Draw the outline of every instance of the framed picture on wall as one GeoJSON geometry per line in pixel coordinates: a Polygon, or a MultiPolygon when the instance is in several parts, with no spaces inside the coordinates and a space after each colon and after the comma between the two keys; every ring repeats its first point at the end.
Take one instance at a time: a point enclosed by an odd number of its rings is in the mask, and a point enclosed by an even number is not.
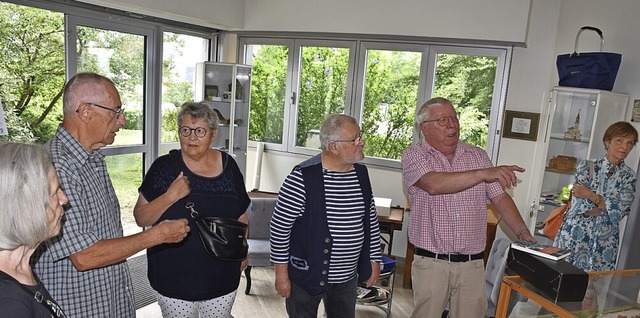
{"type": "Polygon", "coordinates": [[[523,112],[517,111],[512,111],[506,110],[502,136],[508,138],[535,141],[537,140],[538,129],[540,114],[538,113],[523,112]]]}

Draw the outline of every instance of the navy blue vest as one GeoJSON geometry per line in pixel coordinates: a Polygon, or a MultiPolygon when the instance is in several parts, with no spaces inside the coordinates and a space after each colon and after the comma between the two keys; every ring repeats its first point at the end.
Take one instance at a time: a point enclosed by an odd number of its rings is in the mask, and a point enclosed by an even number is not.
{"type": "MultiPolygon", "coordinates": [[[[319,154],[303,162],[294,168],[300,170],[303,176],[306,196],[305,212],[297,219],[292,228],[290,242],[290,257],[288,269],[289,277],[292,282],[306,290],[310,295],[316,295],[325,291],[328,285],[329,260],[333,243],[328,226],[326,213],[323,171],[319,154]]],[[[364,199],[363,217],[364,237],[364,242],[358,262],[358,282],[365,282],[371,276],[370,249],[370,225],[369,212],[371,208],[372,190],[366,166],[356,163],[354,165],[364,199]]]]}

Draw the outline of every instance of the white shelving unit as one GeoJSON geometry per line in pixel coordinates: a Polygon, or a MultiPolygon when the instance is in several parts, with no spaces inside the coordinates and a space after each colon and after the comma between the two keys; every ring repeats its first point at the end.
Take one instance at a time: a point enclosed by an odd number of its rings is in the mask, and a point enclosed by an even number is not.
{"type": "MultiPolygon", "coordinates": [[[[629,95],[599,90],[564,87],[556,87],[551,91],[550,108],[549,112],[550,116],[544,140],[545,158],[545,168],[540,177],[542,178],[539,201],[534,202],[534,216],[536,232],[551,210],[560,204],[557,198],[563,188],[572,183],[575,172],[575,167],[581,160],[596,158],[602,156],[606,153],[602,140],[605,130],[614,122],[624,120],[629,99],[629,95]]],[[[550,243],[550,239],[538,234],[537,239],[543,243],[550,243]]]]}
{"type": "Polygon", "coordinates": [[[251,76],[251,66],[238,64],[211,62],[196,63],[195,92],[195,101],[204,101],[218,112],[221,122],[213,147],[227,152],[234,157],[244,176],[246,172],[246,166],[249,120],[251,76]]]}

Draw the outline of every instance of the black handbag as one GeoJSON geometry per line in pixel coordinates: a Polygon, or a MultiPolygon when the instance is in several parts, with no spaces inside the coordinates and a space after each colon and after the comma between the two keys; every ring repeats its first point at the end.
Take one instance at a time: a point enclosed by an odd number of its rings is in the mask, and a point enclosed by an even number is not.
{"type": "Polygon", "coordinates": [[[600,29],[588,26],[584,26],[578,32],[575,40],[574,51],[572,54],[565,54],[557,56],[556,62],[559,78],[559,86],[586,88],[607,90],[612,91],[618,71],[621,63],[622,55],[617,53],[612,53],[602,52],[604,44],[604,38],[600,29]],[[581,53],[577,53],[579,37],[583,30],[589,30],[597,32],[601,39],[600,52],[581,53]]]}
{"type": "Polygon", "coordinates": [[[191,211],[191,215],[194,219],[203,245],[206,251],[215,258],[224,261],[241,261],[246,259],[248,253],[247,234],[247,224],[234,219],[217,217],[201,217],[194,208],[194,203],[188,201],[185,207],[191,211]]]}

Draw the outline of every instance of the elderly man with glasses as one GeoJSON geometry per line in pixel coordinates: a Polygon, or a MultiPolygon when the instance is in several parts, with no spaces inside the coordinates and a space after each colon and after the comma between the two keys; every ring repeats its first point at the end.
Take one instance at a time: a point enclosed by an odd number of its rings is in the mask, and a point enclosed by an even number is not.
{"type": "Polygon", "coordinates": [[[486,239],[487,205],[489,201],[495,205],[505,222],[514,232],[519,239],[535,241],[526,226],[511,197],[504,190],[516,186],[517,180],[515,172],[524,172],[523,168],[513,165],[494,167],[485,151],[460,141],[460,129],[457,114],[451,102],[444,98],[437,97],[424,102],[415,118],[425,139],[410,146],[403,155],[403,180],[409,192],[411,213],[408,229],[409,240],[415,247],[415,255],[412,267],[414,307],[411,317],[440,317],[448,302],[452,318],[484,317],[487,305],[487,296],[485,290],[483,255],[486,239]]]}
{"type": "Polygon", "coordinates": [[[279,295],[286,298],[286,309],[289,317],[304,318],[316,318],[319,304],[323,300],[327,317],[355,317],[356,289],[360,281],[370,286],[379,278],[381,257],[379,228],[368,171],[365,166],[359,163],[364,157],[363,149],[365,144],[359,126],[354,118],[341,114],[327,116],[320,129],[321,153],[297,165],[282,184],[271,222],[271,260],[276,266],[275,287],[279,295]]]}
{"type": "Polygon", "coordinates": [[[35,271],[69,317],[135,317],[133,288],[126,259],[144,249],[163,243],[174,243],[182,241],[189,231],[186,220],[173,220],[134,235],[123,237],[120,206],[108,174],[104,156],[99,149],[114,142],[115,135],[125,123],[120,96],[113,82],[105,77],[92,73],[81,73],[72,77],[65,87],[63,97],[63,121],[52,139],[44,145],[50,152],[60,180],[60,185],[69,198],[69,205],[65,212],[65,220],[60,236],[45,242],[35,256],[35,271]]]}

